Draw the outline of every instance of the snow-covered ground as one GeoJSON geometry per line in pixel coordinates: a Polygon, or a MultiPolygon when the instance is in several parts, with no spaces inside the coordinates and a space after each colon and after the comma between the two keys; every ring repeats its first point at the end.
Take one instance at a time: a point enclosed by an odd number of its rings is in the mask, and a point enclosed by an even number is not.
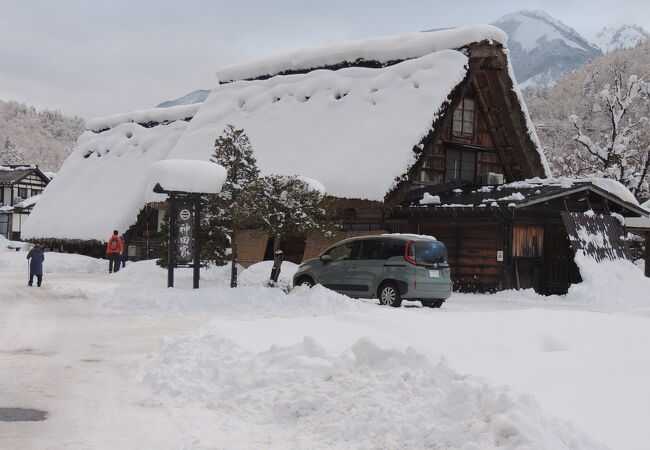
{"type": "MultiPolygon", "coordinates": [[[[107,262],[74,255],[46,253],[44,287],[27,288],[25,252],[0,252],[0,407],[40,408],[50,413],[44,422],[0,422],[0,448],[69,449],[158,448],[162,449],[241,448],[434,448],[645,449],[650,441],[650,351],[650,302],[648,286],[636,276],[635,286],[627,289],[621,276],[611,277],[610,289],[590,302],[588,285],[564,297],[542,298],[530,292],[507,292],[494,295],[455,295],[440,309],[421,308],[417,301],[398,309],[381,307],[374,302],[353,300],[320,287],[295,289],[289,293],[264,287],[259,279],[267,272],[260,267],[241,274],[242,288],[228,289],[228,267],[204,271],[201,290],[191,290],[191,272],[179,270],[176,289],[166,289],[166,273],[149,261],[131,264],[117,274],[107,275],[107,262]]],[[[285,280],[295,267],[286,265],[285,280]]]]}

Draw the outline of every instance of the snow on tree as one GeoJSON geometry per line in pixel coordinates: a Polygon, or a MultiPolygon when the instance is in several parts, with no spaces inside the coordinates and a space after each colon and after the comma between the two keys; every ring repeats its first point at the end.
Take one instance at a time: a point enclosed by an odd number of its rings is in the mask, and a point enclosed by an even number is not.
{"type": "Polygon", "coordinates": [[[208,228],[215,234],[207,240],[217,247],[223,243],[222,235],[228,235],[230,240],[231,280],[231,287],[237,287],[237,259],[236,234],[245,224],[246,218],[240,214],[242,207],[242,195],[246,188],[254,183],[260,177],[250,140],[244,131],[228,124],[221,135],[215,140],[215,150],[210,160],[222,166],[227,170],[227,177],[220,193],[207,196],[206,207],[206,215],[208,219],[208,228]]]}
{"type": "MultiPolygon", "coordinates": [[[[617,76],[619,80],[619,95],[624,95],[631,76],[637,74],[650,74],[650,41],[646,41],[631,49],[620,49],[593,60],[559,80],[553,87],[526,92],[526,102],[537,132],[555,176],[581,177],[604,173],[602,160],[590,153],[584,145],[574,139],[578,135],[576,127],[568,118],[573,115],[579,117],[577,122],[582,129],[582,134],[604,149],[611,138],[612,126],[611,116],[607,110],[606,96],[602,96],[605,86],[609,85],[610,96],[616,94],[617,76]]],[[[639,188],[638,183],[642,177],[642,171],[636,174],[631,165],[642,167],[650,145],[647,124],[644,129],[642,117],[650,117],[650,104],[646,91],[640,89],[630,104],[626,113],[619,121],[619,133],[617,138],[620,142],[629,141],[625,158],[627,183],[621,180],[628,188],[634,188],[636,198],[643,199],[650,197],[647,174],[639,188]],[[620,129],[637,122],[641,122],[637,128],[635,140],[620,129]]],[[[648,82],[647,78],[636,78],[641,82],[648,82]]],[[[610,165],[607,171],[616,173],[610,165]]],[[[620,171],[614,178],[620,180],[620,171]]]]}
{"type": "MultiPolygon", "coordinates": [[[[34,108],[14,101],[6,102],[0,100],[0,137],[10,136],[14,145],[23,152],[26,162],[30,164],[37,164],[42,170],[57,171],[69,154],[77,139],[84,130],[84,120],[78,117],[68,117],[58,111],[46,110],[38,111],[34,108]]],[[[3,148],[3,142],[0,140],[0,153],[3,148]]]]}
{"type": "MultiPolygon", "coordinates": [[[[650,102],[648,91],[648,82],[631,74],[625,82],[621,67],[611,66],[613,84],[607,83],[592,95],[595,101],[592,108],[593,113],[604,116],[608,125],[603,129],[596,131],[586,129],[581,119],[576,115],[571,115],[569,119],[577,131],[577,135],[573,138],[583,147],[575,153],[576,158],[572,163],[578,165],[578,169],[592,172],[596,176],[614,179],[622,183],[634,194],[648,191],[647,175],[650,164],[650,153],[646,136],[650,129],[647,115],[647,106],[650,102]]],[[[596,89],[591,78],[588,89],[596,89]]]]}
{"type": "Polygon", "coordinates": [[[329,237],[335,233],[336,228],[331,219],[334,215],[334,203],[320,191],[313,188],[314,184],[295,176],[277,175],[271,175],[258,179],[244,194],[243,213],[251,218],[251,222],[268,231],[273,240],[274,264],[270,277],[270,285],[277,283],[283,257],[283,252],[281,248],[283,237],[290,235],[307,235],[311,233],[320,233],[329,237]]]}
{"type": "Polygon", "coordinates": [[[12,140],[7,135],[2,152],[0,155],[0,164],[7,165],[18,165],[26,163],[24,155],[22,150],[16,147],[12,140]]]}

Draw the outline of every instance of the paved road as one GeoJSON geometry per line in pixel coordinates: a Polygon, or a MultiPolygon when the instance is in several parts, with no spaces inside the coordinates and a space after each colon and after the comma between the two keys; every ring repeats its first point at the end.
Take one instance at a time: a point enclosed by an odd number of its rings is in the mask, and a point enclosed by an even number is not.
{"type": "Polygon", "coordinates": [[[138,378],[127,378],[137,371],[138,361],[158,343],[160,337],[196,325],[197,321],[189,318],[162,318],[102,315],[84,295],[82,290],[77,290],[77,297],[69,289],[57,287],[67,283],[102,289],[102,284],[111,283],[105,276],[48,274],[45,287],[26,288],[22,274],[0,273],[0,309],[0,407],[34,408],[49,411],[49,418],[42,422],[0,422],[0,449],[170,448],[170,442],[178,442],[174,425],[164,410],[153,405],[138,378]]]}

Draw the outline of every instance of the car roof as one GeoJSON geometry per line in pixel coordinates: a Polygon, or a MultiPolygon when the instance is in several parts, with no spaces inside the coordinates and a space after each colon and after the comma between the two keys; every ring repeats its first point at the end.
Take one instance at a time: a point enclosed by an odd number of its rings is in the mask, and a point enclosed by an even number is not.
{"type": "Polygon", "coordinates": [[[346,242],[365,239],[394,239],[401,240],[405,242],[412,240],[417,241],[426,241],[439,242],[434,237],[426,235],[411,234],[399,233],[394,233],[388,234],[358,236],[344,239],[333,245],[335,245],[342,242],[346,242]]]}

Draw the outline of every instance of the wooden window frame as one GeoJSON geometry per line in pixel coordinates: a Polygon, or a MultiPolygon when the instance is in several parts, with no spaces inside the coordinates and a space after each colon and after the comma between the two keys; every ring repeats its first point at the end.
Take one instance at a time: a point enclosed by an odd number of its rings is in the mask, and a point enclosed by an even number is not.
{"type": "Polygon", "coordinates": [[[476,128],[476,101],[472,98],[463,98],[456,107],[452,116],[452,136],[471,139],[474,137],[476,128]],[[470,109],[466,106],[466,102],[472,104],[472,108],[470,109]],[[460,127],[458,131],[456,128],[456,124],[460,122],[460,127]],[[456,114],[461,114],[459,119],[456,114]]]}
{"type": "Polygon", "coordinates": [[[459,180],[474,183],[476,179],[477,161],[477,151],[450,147],[446,149],[445,166],[445,181],[459,180]],[[449,155],[451,151],[459,153],[459,165],[457,171],[458,176],[449,178],[449,162],[450,160],[449,155]],[[462,178],[463,168],[462,169],[463,161],[468,159],[472,160],[472,178],[468,179],[462,178]]]}

